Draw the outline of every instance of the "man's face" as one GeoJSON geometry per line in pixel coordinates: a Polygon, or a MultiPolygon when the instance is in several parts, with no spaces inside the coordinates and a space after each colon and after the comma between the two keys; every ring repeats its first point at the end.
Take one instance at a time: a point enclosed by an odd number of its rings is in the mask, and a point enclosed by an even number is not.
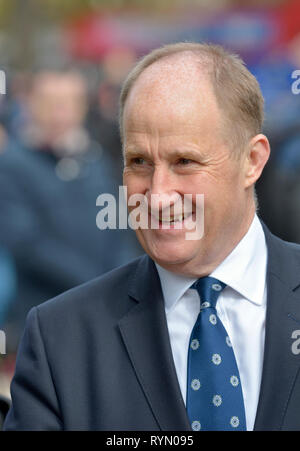
{"type": "MultiPolygon", "coordinates": [[[[128,188],[128,198],[133,194],[143,194],[150,200],[152,194],[167,195],[175,203],[186,194],[192,195],[193,202],[186,219],[179,222],[183,228],[174,228],[173,224],[167,229],[161,227],[154,229],[137,229],[137,236],[145,251],[159,264],[169,270],[184,274],[200,276],[202,272],[209,273],[217,264],[221,262],[242,237],[250,224],[254,211],[250,211],[243,167],[243,160],[234,159],[230,150],[225,142],[221,121],[221,115],[209,82],[197,74],[198,69],[191,66],[176,70],[175,65],[163,67],[156,63],[145,70],[134,85],[125,104],[124,115],[124,149],[125,155],[124,184],[128,188]],[[199,218],[196,214],[196,194],[204,194],[204,236],[195,240],[186,240],[187,222],[199,218]]],[[[161,217],[163,204],[153,203],[155,217],[161,217]]]]}

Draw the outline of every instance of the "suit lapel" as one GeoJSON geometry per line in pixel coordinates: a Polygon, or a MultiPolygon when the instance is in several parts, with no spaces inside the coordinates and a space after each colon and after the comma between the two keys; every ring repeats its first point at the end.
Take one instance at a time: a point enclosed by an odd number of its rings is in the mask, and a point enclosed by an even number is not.
{"type": "Polygon", "coordinates": [[[120,320],[119,325],[122,337],[138,379],[158,424],[161,430],[191,430],[181,394],[174,365],[165,315],[164,305],[160,282],[155,266],[148,257],[144,257],[138,267],[131,284],[130,295],[137,302],[127,315],[120,320]]]}
{"type": "Polygon", "coordinates": [[[267,298],[266,333],[262,379],[258,406],[254,430],[279,430],[285,428],[285,417],[286,411],[300,363],[300,356],[294,353],[292,348],[293,342],[292,334],[294,330],[300,329],[300,290],[297,290],[300,284],[299,267],[299,262],[296,261],[295,254],[288,245],[275,237],[265,228],[268,251],[267,298]]]}

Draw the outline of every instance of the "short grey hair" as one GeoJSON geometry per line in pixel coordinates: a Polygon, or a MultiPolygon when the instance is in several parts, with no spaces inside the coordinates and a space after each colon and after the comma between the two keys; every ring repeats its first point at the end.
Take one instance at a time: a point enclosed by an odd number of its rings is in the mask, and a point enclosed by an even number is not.
{"type": "Polygon", "coordinates": [[[230,145],[235,150],[235,154],[239,156],[250,138],[261,133],[264,117],[264,100],[257,80],[246,67],[241,58],[237,55],[229,52],[221,46],[207,43],[181,42],[163,46],[152,51],[139,60],[130,72],[124,82],[121,91],[119,109],[119,122],[121,138],[123,142],[123,116],[126,100],[134,84],[142,72],[149,66],[162,59],[173,55],[187,52],[192,53],[201,64],[201,69],[205,71],[212,86],[219,107],[223,113],[223,119],[226,130],[232,131],[230,145]]]}

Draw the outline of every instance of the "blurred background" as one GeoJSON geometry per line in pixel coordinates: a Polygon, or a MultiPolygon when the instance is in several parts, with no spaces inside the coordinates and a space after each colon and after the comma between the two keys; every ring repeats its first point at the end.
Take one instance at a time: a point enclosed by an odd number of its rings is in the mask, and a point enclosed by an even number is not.
{"type": "Polygon", "coordinates": [[[14,368],[16,351],[28,310],[33,306],[128,261],[142,252],[132,231],[99,231],[96,226],[96,197],[103,192],[116,193],[121,182],[122,164],[117,120],[118,98],[121,83],[137,58],[159,45],[184,40],[207,41],[220,44],[241,55],[258,80],[265,98],[266,119],[264,129],[271,142],[272,156],[257,187],[259,214],[273,232],[286,240],[300,242],[300,94],[292,93],[293,71],[300,70],[300,0],[78,0],[0,0],[0,69],[6,73],[6,95],[0,94],[0,328],[6,333],[6,353],[0,356],[0,395],[9,396],[9,385],[14,368]]]}

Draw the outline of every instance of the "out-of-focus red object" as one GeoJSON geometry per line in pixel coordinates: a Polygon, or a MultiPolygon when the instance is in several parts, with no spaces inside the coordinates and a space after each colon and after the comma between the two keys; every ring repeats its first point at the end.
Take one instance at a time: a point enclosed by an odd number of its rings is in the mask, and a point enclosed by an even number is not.
{"type": "Polygon", "coordinates": [[[160,30],[157,34],[153,28],[153,24],[147,24],[136,17],[122,15],[122,17],[96,14],[88,14],[75,19],[70,23],[67,24],[65,29],[66,33],[68,47],[71,55],[76,58],[98,61],[113,51],[125,49],[132,49],[138,54],[148,50],[158,42],[160,30]]]}
{"type": "Polygon", "coordinates": [[[277,10],[277,17],[280,28],[280,40],[282,43],[286,43],[292,40],[296,35],[300,33],[300,0],[287,0],[280,5],[277,10]]]}
{"type": "Polygon", "coordinates": [[[72,55],[79,58],[93,59],[97,60],[107,54],[113,47],[117,47],[122,44],[119,34],[112,20],[100,16],[88,15],[77,19],[67,26],[66,32],[67,32],[69,48],[72,55]]]}

